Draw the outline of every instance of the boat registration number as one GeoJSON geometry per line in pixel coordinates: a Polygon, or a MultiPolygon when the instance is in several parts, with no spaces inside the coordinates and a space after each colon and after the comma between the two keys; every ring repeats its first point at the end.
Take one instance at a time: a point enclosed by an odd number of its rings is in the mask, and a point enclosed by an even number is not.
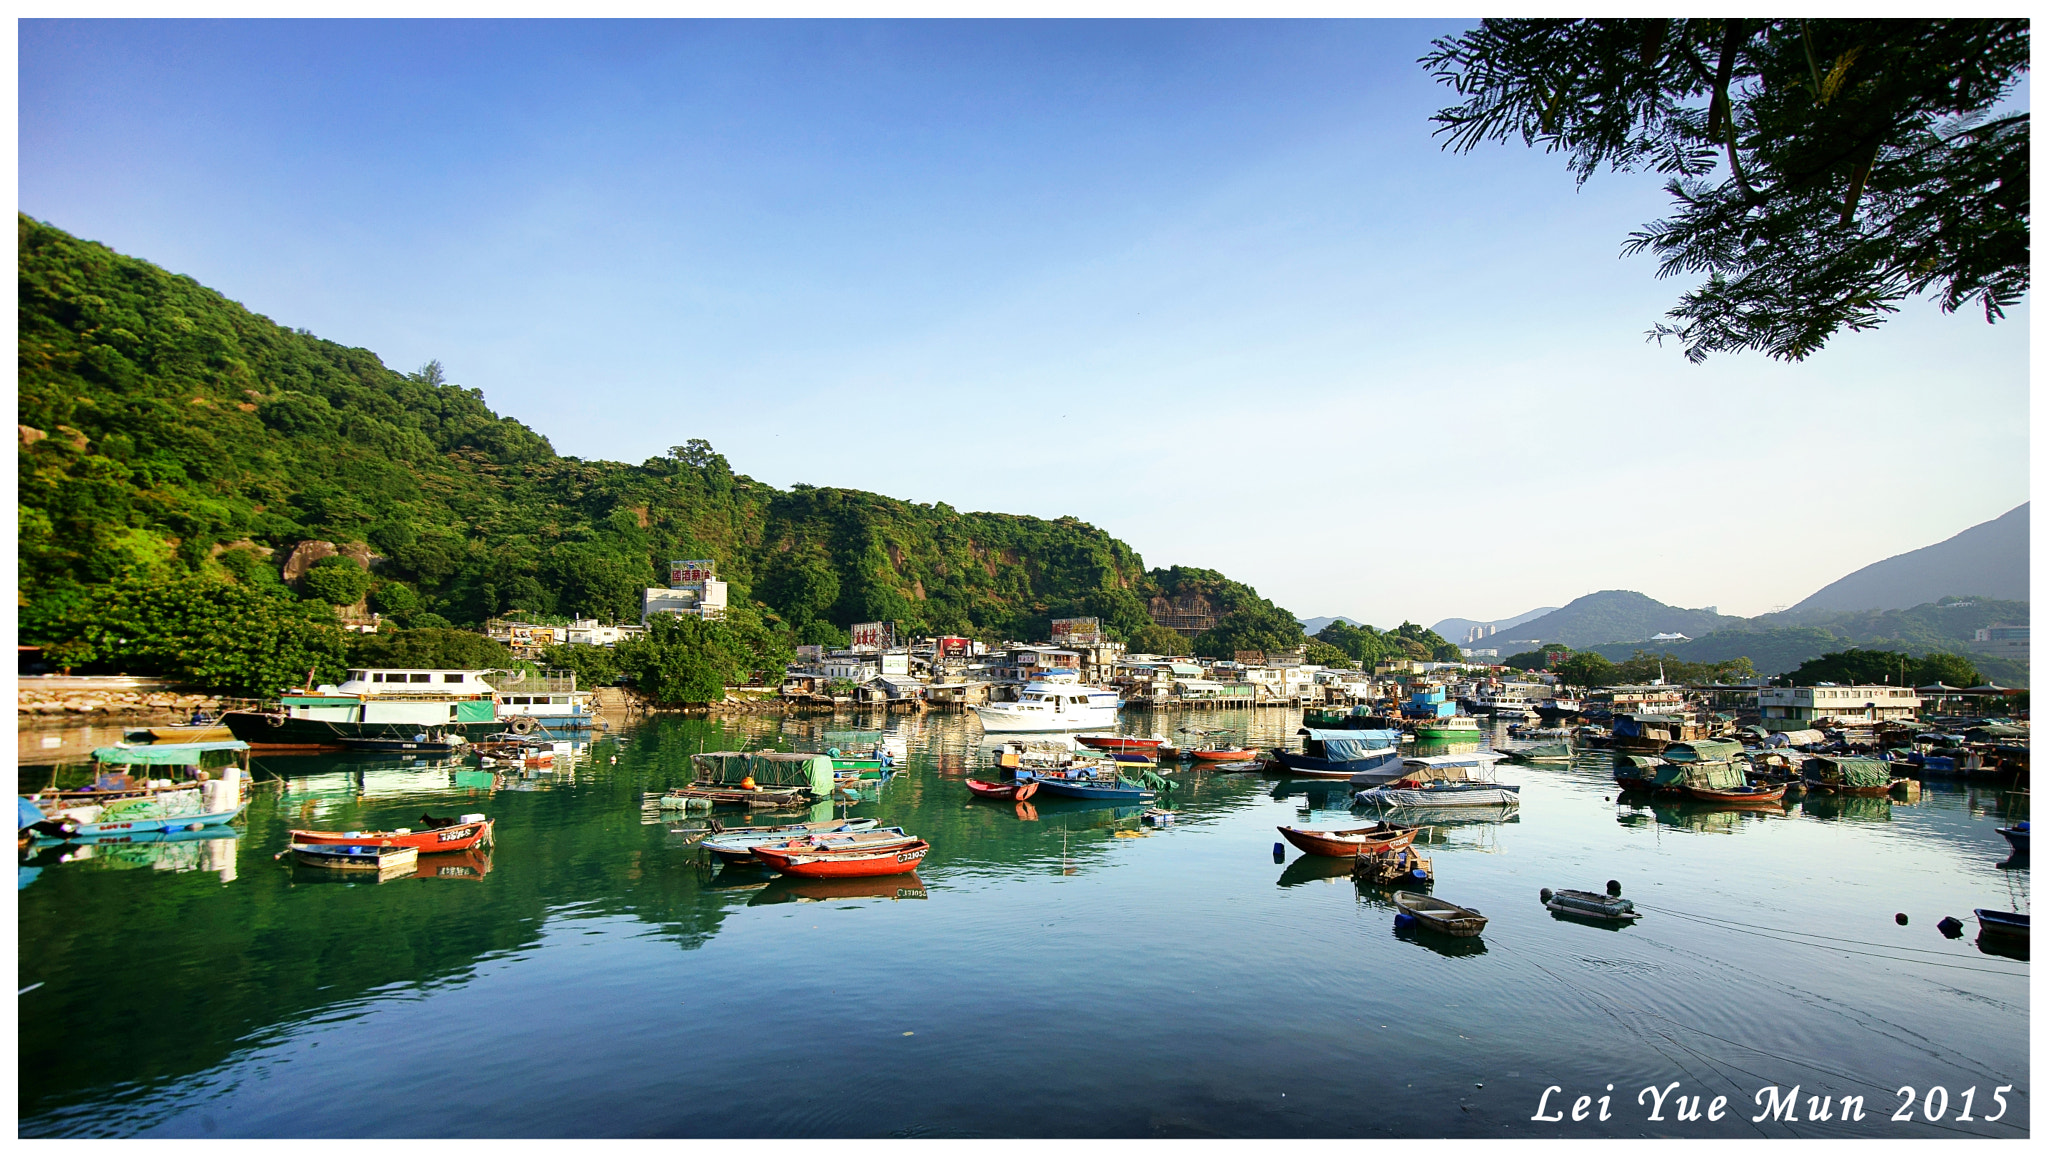
{"type": "Polygon", "coordinates": [[[437,838],[439,842],[453,842],[469,838],[477,830],[475,825],[441,832],[437,838]]]}

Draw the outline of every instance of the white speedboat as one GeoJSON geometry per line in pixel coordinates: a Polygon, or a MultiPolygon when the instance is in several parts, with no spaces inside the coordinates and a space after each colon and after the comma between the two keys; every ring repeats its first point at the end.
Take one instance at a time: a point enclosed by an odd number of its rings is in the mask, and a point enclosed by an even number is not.
{"type": "Polygon", "coordinates": [[[1016,701],[995,703],[974,708],[985,732],[1073,732],[1115,727],[1121,700],[1115,691],[1079,684],[1077,673],[1070,671],[1049,671],[1026,685],[1016,701]]]}

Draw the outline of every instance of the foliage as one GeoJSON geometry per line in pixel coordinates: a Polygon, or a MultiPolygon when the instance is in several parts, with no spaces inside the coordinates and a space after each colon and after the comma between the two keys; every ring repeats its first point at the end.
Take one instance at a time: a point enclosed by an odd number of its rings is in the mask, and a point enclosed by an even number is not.
{"type": "Polygon", "coordinates": [[[91,602],[69,604],[52,616],[42,607],[30,607],[39,617],[24,615],[23,632],[58,642],[63,649],[50,657],[53,662],[101,662],[125,670],[146,670],[207,690],[250,696],[271,695],[284,686],[298,686],[311,673],[316,681],[338,681],[345,673],[343,634],[331,606],[298,601],[279,591],[196,576],[143,576],[124,578],[98,587],[91,602]]]}
{"type": "Polygon", "coordinates": [[[1965,688],[1981,684],[1984,680],[1969,659],[1959,655],[1936,652],[1917,658],[1900,651],[1851,648],[1808,660],[1781,678],[1788,686],[1812,686],[1821,682],[1841,684],[1887,684],[1907,686],[1925,686],[1938,681],[1953,687],[1965,688]]]}
{"type": "Polygon", "coordinates": [[[1530,651],[1519,653],[1503,660],[1501,665],[1525,671],[1554,670],[1556,663],[1574,654],[1570,647],[1557,643],[1545,643],[1530,651]]]}
{"type": "MultiPolygon", "coordinates": [[[[371,593],[408,627],[474,626],[515,606],[537,616],[585,614],[615,621],[638,618],[641,588],[661,581],[670,559],[713,558],[734,602],[785,622],[798,638],[834,645],[854,622],[894,619],[903,633],[953,633],[992,642],[1044,637],[1052,617],[1098,616],[1112,638],[1129,640],[1153,625],[1146,604],[1176,572],[1148,571],[1129,546],[1078,520],[974,513],[801,483],[784,492],[739,475],[701,438],[638,465],[558,457],[531,429],[490,412],[479,391],[452,384],[438,362],[399,374],[371,355],[277,325],[182,277],[18,216],[19,421],[31,429],[19,450],[19,570],[26,622],[51,621],[123,575],[153,568],[257,584],[276,580],[256,548],[285,552],[306,539],[365,544],[381,556],[371,593]]],[[[1299,633],[1261,599],[1224,630],[1261,648],[1299,645],[1299,633]]],[[[1257,596],[1209,571],[1228,607],[1257,596]]],[[[63,642],[26,633],[23,642],[63,642]]]]}
{"type": "Polygon", "coordinates": [[[1412,622],[1405,622],[1390,631],[1382,632],[1369,625],[1353,625],[1341,619],[1333,621],[1314,637],[1318,640],[1353,658],[1368,669],[1383,661],[1402,660],[1457,662],[1463,657],[1459,648],[1433,631],[1412,622]]]}
{"type": "Polygon", "coordinates": [[[1306,661],[1311,664],[1340,669],[1354,669],[1359,665],[1357,660],[1338,648],[1319,639],[1311,638],[1306,644],[1306,661]]]}
{"type": "Polygon", "coordinates": [[[472,632],[446,629],[416,628],[352,634],[348,651],[350,665],[358,667],[491,669],[506,669],[513,665],[513,655],[504,644],[472,632]]]}
{"type": "Polygon", "coordinates": [[[545,666],[572,671],[577,677],[579,687],[588,688],[613,685],[618,681],[621,668],[614,648],[588,644],[560,644],[543,649],[542,661],[545,666]]]}
{"type": "Polygon", "coordinates": [[[339,555],[321,558],[304,574],[300,586],[303,596],[338,606],[351,606],[363,599],[370,587],[371,578],[354,559],[339,555]]]}
{"type": "Polygon", "coordinates": [[[1189,640],[1178,632],[1148,621],[1131,634],[1126,642],[1128,653],[1168,656],[1183,655],[1190,651],[1189,640]]]}
{"type": "Polygon", "coordinates": [[[1754,678],[1756,674],[1753,664],[1745,657],[1707,662],[1688,662],[1674,657],[1667,652],[1661,653],[1638,649],[1629,658],[1616,665],[1615,681],[1622,684],[1645,684],[1661,679],[1670,684],[1697,685],[1754,678]]]}
{"type": "Polygon", "coordinates": [[[1617,666],[1605,656],[1596,651],[1576,652],[1554,667],[1554,672],[1562,682],[1570,686],[1583,687],[1602,687],[1615,685],[1622,682],[1617,666]]]}
{"type": "Polygon", "coordinates": [[[751,682],[756,676],[778,674],[794,655],[786,627],[771,626],[744,608],[734,608],[725,619],[705,620],[690,616],[659,614],[650,620],[647,634],[622,641],[616,648],[616,662],[622,671],[632,676],[636,687],[662,704],[706,703],[722,699],[726,687],[751,682]]]}
{"type": "Polygon", "coordinates": [[[2029,118],[2023,110],[1999,110],[2028,67],[2029,38],[2026,20],[1503,19],[1435,43],[1421,63],[1467,100],[1434,116],[1456,152],[1513,136],[1568,155],[1568,167],[1582,183],[1600,168],[1665,172],[1677,214],[1632,234],[1623,252],[1656,252],[1662,276],[1707,274],[1652,333],[1677,338],[1695,363],[1713,352],[1758,350],[1788,361],[1807,358],[1840,329],[1872,329],[1907,296],[1934,292],[1946,312],[1976,302],[1992,322],[2024,295],[2029,283],[2029,118]]]}

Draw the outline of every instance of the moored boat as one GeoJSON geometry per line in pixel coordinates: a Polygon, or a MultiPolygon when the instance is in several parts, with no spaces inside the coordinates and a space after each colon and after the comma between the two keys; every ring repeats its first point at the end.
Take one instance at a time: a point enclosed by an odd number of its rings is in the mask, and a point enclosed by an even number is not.
{"type": "Polygon", "coordinates": [[[2022,820],[2010,827],[1996,829],[1998,833],[2006,839],[2014,852],[2021,855],[2029,854],[2030,839],[2027,821],[2022,820]]]}
{"type": "Polygon", "coordinates": [[[491,841],[493,823],[482,814],[463,815],[456,824],[430,827],[416,831],[404,828],[387,831],[331,831],[292,829],[289,834],[292,844],[411,847],[425,853],[465,851],[491,841]]]}
{"type": "Polygon", "coordinates": [[[1424,757],[1406,761],[1402,778],[1354,793],[1354,801],[1368,806],[1401,808],[1428,807],[1487,807],[1519,803],[1519,786],[1504,785],[1474,777],[1474,773],[1488,774],[1496,753],[1480,752],[1464,756],[1424,757]],[[1489,757],[1484,764],[1470,764],[1452,761],[1473,759],[1480,756],[1489,757]]]}
{"type": "Polygon", "coordinates": [[[344,738],[409,738],[427,727],[477,737],[505,727],[497,711],[496,693],[482,669],[361,669],[350,670],[344,683],[299,689],[282,695],[273,708],[263,711],[229,711],[221,718],[237,739],[258,747],[339,748],[344,738]]]}
{"type": "Polygon", "coordinates": [[[1393,767],[1399,760],[1400,732],[1387,730],[1301,728],[1303,752],[1296,753],[1275,747],[1273,759],[1291,775],[1311,778],[1348,779],[1393,767]]]}
{"type": "Polygon", "coordinates": [[[1664,765],[1664,761],[1656,756],[1626,753],[1618,753],[1615,757],[1613,778],[1622,791],[1650,791],[1654,789],[1657,769],[1664,765]]]}
{"type": "Polygon", "coordinates": [[[1100,734],[1079,734],[1074,737],[1079,743],[1098,750],[1113,752],[1130,752],[1156,755],[1167,742],[1164,736],[1142,737],[1100,734]]]}
{"type": "Polygon", "coordinates": [[[1906,781],[1901,777],[1894,777],[1889,763],[1876,759],[1845,756],[1816,756],[1806,760],[1802,768],[1802,776],[1810,791],[1851,796],[1882,796],[1906,781]]]}
{"type": "Polygon", "coordinates": [[[1628,923],[1640,918],[1631,901],[1607,894],[1573,889],[1554,890],[1545,887],[1540,893],[1540,898],[1547,909],[1558,915],[1608,923],[1628,923]]]}
{"type": "Polygon", "coordinates": [[[759,843],[743,849],[712,849],[728,863],[746,862],[750,858],[778,870],[790,857],[875,851],[898,848],[919,842],[917,837],[908,836],[901,827],[879,827],[868,831],[837,835],[821,835],[802,837],[775,843],[759,843]]]}
{"type": "Polygon", "coordinates": [[[2030,918],[2028,914],[1997,910],[1975,909],[1974,914],[1980,923],[1980,934],[2015,939],[2030,939],[2030,918]]]}
{"type": "Polygon", "coordinates": [[[1046,794],[1093,800],[1118,800],[1134,802],[1146,802],[1155,798],[1156,793],[1151,789],[1125,779],[1111,771],[1096,771],[1091,768],[1039,773],[1035,778],[1046,794]]]}
{"type": "Polygon", "coordinates": [[[1480,935],[1488,919],[1478,912],[1425,894],[1403,890],[1395,892],[1392,898],[1398,909],[1427,928],[1453,936],[1472,937],[1480,935]]]}
{"type": "Polygon", "coordinates": [[[1722,804],[1772,804],[1780,802],[1786,794],[1786,784],[1768,785],[1747,785],[1739,787],[1719,788],[1687,787],[1686,792],[1691,798],[1704,802],[1722,804]]]}
{"type": "Polygon", "coordinates": [[[1352,857],[1411,845],[1419,829],[1381,822],[1373,825],[1342,829],[1311,829],[1280,825],[1276,828],[1287,841],[1305,853],[1318,856],[1352,857]]]}
{"type": "Polygon", "coordinates": [[[1065,670],[1047,671],[1024,687],[1016,701],[995,703],[972,707],[985,732],[1089,732],[1115,726],[1121,701],[1114,690],[1079,684],[1077,671],[1065,670]]]}
{"type": "Polygon", "coordinates": [[[776,865],[778,870],[790,875],[819,878],[840,878],[896,875],[914,872],[930,849],[928,843],[919,840],[907,845],[890,848],[791,856],[776,865]]]}
{"type": "Polygon", "coordinates": [[[415,866],[419,852],[417,847],[370,844],[325,844],[291,843],[287,850],[301,864],[326,870],[378,873],[399,869],[411,870],[415,866]]]}
{"type": "Polygon", "coordinates": [[[1478,721],[1473,716],[1455,715],[1420,721],[1414,725],[1414,735],[1418,741],[1437,743],[1477,742],[1483,736],[1478,721]]]}

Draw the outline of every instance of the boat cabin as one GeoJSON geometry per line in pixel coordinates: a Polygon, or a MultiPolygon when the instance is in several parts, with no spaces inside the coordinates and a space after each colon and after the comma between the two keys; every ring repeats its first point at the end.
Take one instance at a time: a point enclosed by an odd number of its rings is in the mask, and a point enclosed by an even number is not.
{"type": "Polygon", "coordinates": [[[312,693],[284,694],[279,701],[285,718],[363,724],[389,723],[428,726],[456,723],[487,723],[497,719],[494,691],[481,669],[364,669],[352,669],[342,685],[322,685],[312,693]]]}
{"type": "Polygon", "coordinates": [[[494,694],[495,690],[486,679],[487,671],[480,669],[366,669],[350,669],[347,680],[337,687],[320,687],[322,693],[369,696],[412,695],[452,696],[465,698],[494,694]]]}

